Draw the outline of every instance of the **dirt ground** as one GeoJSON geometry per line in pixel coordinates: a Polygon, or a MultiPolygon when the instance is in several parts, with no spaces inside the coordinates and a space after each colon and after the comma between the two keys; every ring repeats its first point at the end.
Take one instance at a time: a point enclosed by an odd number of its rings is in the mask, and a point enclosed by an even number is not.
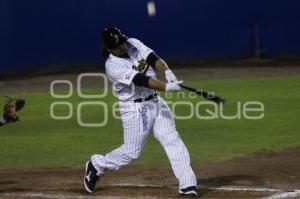
{"type": "MultiPolygon", "coordinates": [[[[40,198],[38,199],[56,198],[60,199],[67,198],[79,198],[83,199],[87,198],[181,198],[177,193],[177,182],[169,166],[157,166],[153,167],[136,165],[134,166],[128,166],[117,171],[107,173],[100,181],[95,192],[91,195],[86,194],[83,190],[82,182],[83,176],[83,168],[79,169],[20,170],[4,170],[0,171],[0,199],[13,199],[17,198],[24,199],[40,198]]],[[[213,198],[259,198],[268,197],[274,194],[291,192],[300,188],[300,148],[276,152],[263,151],[247,157],[238,157],[225,161],[201,165],[193,165],[197,176],[199,185],[198,190],[202,199],[213,198]],[[245,188],[245,190],[239,190],[239,188],[245,188]]]]}

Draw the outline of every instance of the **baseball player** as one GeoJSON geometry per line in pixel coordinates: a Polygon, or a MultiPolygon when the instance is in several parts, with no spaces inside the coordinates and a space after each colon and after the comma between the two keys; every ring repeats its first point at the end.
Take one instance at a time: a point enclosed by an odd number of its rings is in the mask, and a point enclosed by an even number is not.
{"type": "Polygon", "coordinates": [[[18,121],[19,119],[19,118],[16,113],[23,108],[25,104],[25,100],[24,99],[20,99],[10,98],[8,96],[9,99],[7,103],[5,105],[3,111],[4,111],[3,116],[0,116],[0,127],[6,124],[18,121]]]}
{"type": "Polygon", "coordinates": [[[169,68],[165,61],[159,57],[156,53],[137,39],[126,37],[119,29],[112,27],[103,29],[102,38],[104,45],[102,52],[106,59],[105,66],[107,78],[113,83],[113,89],[118,96],[121,119],[124,133],[124,143],[118,148],[105,155],[96,154],[91,156],[90,160],[86,162],[84,180],[83,184],[85,189],[88,193],[92,193],[95,189],[96,182],[103,175],[106,170],[117,170],[121,167],[127,165],[138,158],[143,150],[148,135],[151,131],[155,138],[160,142],[166,153],[171,164],[174,173],[179,182],[179,194],[198,197],[196,192],[197,181],[190,164],[190,157],[187,149],[180,137],[176,129],[173,117],[170,109],[161,97],[157,96],[157,91],[177,91],[181,89],[180,85],[183,81],[178,81],[175,75],[169,68]],[[166,82],[162,82],[156,79],[156,71],[165,74],[166,82]]]}

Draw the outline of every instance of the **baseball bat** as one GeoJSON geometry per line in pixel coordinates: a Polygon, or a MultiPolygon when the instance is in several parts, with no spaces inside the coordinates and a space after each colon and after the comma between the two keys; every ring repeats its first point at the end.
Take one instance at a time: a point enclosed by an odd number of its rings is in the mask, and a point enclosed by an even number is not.
{"type": "Polygon", "coordinates": [[[179,84],[181,88],[188,90],[188,91],[193,92],[200,96],[205,98],[205,99],[209,100],[218,104],[223,103],[225,103],[225,99],[222,97],[214,95],[211,95],[210,93],[200,89],[192,88],[182,84],[179,84]]]}

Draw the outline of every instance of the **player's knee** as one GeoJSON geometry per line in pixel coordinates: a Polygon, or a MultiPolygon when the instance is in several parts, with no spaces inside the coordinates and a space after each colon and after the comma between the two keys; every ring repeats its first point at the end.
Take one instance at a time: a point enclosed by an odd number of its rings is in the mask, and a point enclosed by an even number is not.
{"type": "Polygon", "coordinates": [[[129,145],[124,145],[124,146],[126,153],[126,154],[130,159],[135,160],[139,158],[142,152],[142,148],[138,147],[139,146],[129,145]]]}
{"type": "Polygon", "coordinates": [[[141,155],[141,150],[139,149],[133,149],[135,150],[130,150],[129,153],[130,158],[133,160],[137,160],[141,155]]]}
{"type": "Polygon", "coordinates": [[[140,157],[140,153],[133,153],[129,154],[129,155],[132,160],[136,160],[140,157]]]}
{"type": "Polygon", "coordinates": [[[181,139],[177,131],[171,131],[173,132],[163,133],[157,134],[155,137],[160,143],[164,145],[168,145],[174,143],[175,143],[179,140],[181,139]]]}

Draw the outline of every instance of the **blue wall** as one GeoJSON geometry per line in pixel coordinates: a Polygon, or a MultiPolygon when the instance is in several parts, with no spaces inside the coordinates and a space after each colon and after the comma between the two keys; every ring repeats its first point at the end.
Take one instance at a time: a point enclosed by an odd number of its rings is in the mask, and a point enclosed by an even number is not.
{"type": "Polygon", "coordinates": [[[157,14],[153,19],[147,16],[146,0],[24,0],[0,0],[0,65],[1,73],[30,70],[52,64],[59,64],[102,63],[103,59],[99,55],[100,33],[105,26],[113,24],[120,27],[129,37],[137,37],[154,49],[163,57],[178,59],[192,59],[236,57],[250,56],[253,52],[253,27],[251,23],[259,20],[265,23],[262,32],[263,46],[267,54],[275,56],[281,54],[300,54],[300,0],[294,0],[194,0],[156,0],[157,14]]]}

